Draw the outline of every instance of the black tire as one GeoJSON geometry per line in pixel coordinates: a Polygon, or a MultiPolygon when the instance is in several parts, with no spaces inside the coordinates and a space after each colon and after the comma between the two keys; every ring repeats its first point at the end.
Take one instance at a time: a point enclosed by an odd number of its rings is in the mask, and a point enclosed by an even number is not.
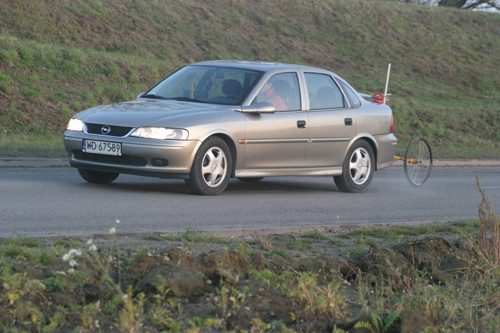
{"type": "Polygon", "coordinates": [[[101,172],[90,170],[82,169],[78,169],[79,174],[80,174],[83,179],[90,183],[101,184],[108,184],[113,182],[119,175],[119,173],[115,173],[101,172]]]}
{"type": "Polygon", "coordinates": [[[190,173],[190,178],[185,181],[192,192],[196,194],[207,195],[216,195],[222,193],[226,188],[231,177],[232,167],[232,157],[228,146],[222,138],[215,137],[211,137],[202,144],[195,156],[190,173]]]}
{"type": "Polygon", "coordinates": [[[430,176],[432,169],[432,153],[430,145],[426,139],[422,137],[415,137],[409,144],[406,150],[404,158],[404,166],[405,174],[410,184],[416,187],[422,186],[430,176]]]}
{"type": "Polygon", "coordinates": [[[239,178],[237,179],[244,182],[253,183],[257,183],[263,180],[265,178],[263,177],[248,177],[246,178],[239,178]]]}
{"type": "Polygon", "coordinates": [[[354,193],[361,192],[370,184],[374,173],[374,164],[375,162],[373,150],[370,144],[364,140],[359,140],[352,145],[347,154],[342,169],[342,175],[333,177],[336,185],[341,191],[354,193]]]}

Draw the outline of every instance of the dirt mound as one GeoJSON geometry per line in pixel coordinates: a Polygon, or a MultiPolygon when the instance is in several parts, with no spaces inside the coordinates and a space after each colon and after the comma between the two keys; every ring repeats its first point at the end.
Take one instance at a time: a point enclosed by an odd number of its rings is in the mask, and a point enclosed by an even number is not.
{"type": "MultiPolygon", "coordinates": [[[[372,315],[363,311],[359,306],[351,306],[346,314],[336,319],[331,315],[315,316],[303,309],[298,311],[299,300],[288,297],[271,286],[265,287],[254,279],[254,272],[269,271],[272,276],[279,276],[288,273],[299,277],[309,274],[314,275],[320,288],[325,288],[333,281],[344,281],[341,288],[346,295],[355,292],[356,288],[366,283],[374,288],[382,285],[389,288],[394,292],[405,292],[416,277],[414,272],[418,271],[428,279],[429,285],[447,283],[456,273],[461,272],[468,267],[467,262],[460,258],[465,256],[459,246],[450,244],[446,239],[438,237],[428,237],[423,239],[405,242],[389,248],[372,246],[366,254],[354,260],[346,260],[326,254],[314,258],[274,255],[266,257],[261,253],[249,255],[227,250],[218,250],[193,256],[183,249],[177,248],[170,248],[163,257],[145,257],[137,261],[130,271],[138,281],[133,289],[135,293],[155,294],[162,285],[166,285],[172,295],[186,300],[183,313],[195,315],[201,311],[224,318],[225,314],[203,306],[208,295],[220,292],[224,288],[237,295],[243,290],[249,290],[242,303],[238,306],[230,301],[226,310],[231,314],[226,319],[226,327],[230,329],[248,329],[252,318],[259,318],[264,322],[278,322],[298,330],[311,331],[331,331],[335,327],[354,332],[364,332],[355,324],[372,321],[372,315]]],[[[404,311],[391,324],[386,332],[409,332],[419,327],[423,328],[429,325],[429,321],[416,311],[404,311]]],[[[388,317],[382,317],[382,321],[389,321],[388,317]]]]}
{"type": "MultiPolygon", "coordinates": [[[[494,291],[498,278],[494,269],[477,272],[476,268],[484,257],[478,258],[478,246],[468,240],[457,240],[453,237],[427,237],[403,241],[396,245],[380,238],[375,244],[350,253],[346,250],[357,241],[344,238],[332,241],[332,235],[277,235],[251,242],[242,241],[214,243],[201,241],[160,239],[146,241],[142,238],[94,239],[99,250],[95,252],[72,249],[71,253],[78,253],[73,267],[68,270],[68,263],[57,260],[50,262],[49,256],[37,254],[17,261],[0,254],[0,305],[10,311],[0,311],[0,320],[7,330],[34,330],[49,325],[60,331],[108,331],[153,332],[164,331],[209,332],[232,331],[271,332],[416,332],[428,329],[448,329],[455,325],[468,325],[479,331],[490,332],[499,314],[494,302],[500,295],[494,291]],[[482,301],[470,323],[464,324],[461,320],[467,314],[454,312],[482,301]],[[42,265],[30,258],[40,258],[51,263],[42,265]],[[453,311],[453,319],[449,320],[448,307],[453,311]],[[130,330],[131,324],[140,330],[130,330]],[[471,288],[473,281],[479,283],[471,288]]],[[[23,254],[10,248],[9,253],[23,254]]]]}

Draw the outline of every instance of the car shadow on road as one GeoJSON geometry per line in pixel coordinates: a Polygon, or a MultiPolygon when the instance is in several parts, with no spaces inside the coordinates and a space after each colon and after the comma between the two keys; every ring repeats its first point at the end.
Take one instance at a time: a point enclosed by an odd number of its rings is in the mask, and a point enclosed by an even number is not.
{"type": "MultiPolygon", "coordinates": [[[[332,180],[325,179],[324,182],[316,180],[315,181],[304,179],[294,181],[274,179],[265,179],[257,183],[244,182],[233,178],[226,189],[221,195],[250,195],[274,193],[303,193],[326,192],[339,192],[332,180]]],[[[111,184],[94,184],[82,183],[81,186],[93,186],[98,187],[102,190],[115,191],[121,191],[143,193],[185,194],[192,195],[189,189],[183,180],[175,179],[160,179],[153,182],[145,182],[122,180],[118,179],[111,184]]]]}
{"type": "Polygon", "coordinates": [[[321,182],[304,179],[298,180],[281,180],[275,178],[271,179],[265,179],[257,183],[252,183],[236,180],[232,180],[225,192],[233,194],[242,194],[247,193],[251,194],[262,193],[299,193],[322,192],[337,192],[339,191],[333,182],[333,180],[321,182]]]}

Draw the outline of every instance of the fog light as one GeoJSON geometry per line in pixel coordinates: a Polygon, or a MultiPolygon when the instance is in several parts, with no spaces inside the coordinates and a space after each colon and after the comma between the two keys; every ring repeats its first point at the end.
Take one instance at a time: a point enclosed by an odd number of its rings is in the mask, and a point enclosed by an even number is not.
{"type": "Polygon", "coordinates": [[[169,162],[168,160],[160,158],[154,158],[151,160],[151,164],[156,167],[163,167],[168,166],[169,162]]]}

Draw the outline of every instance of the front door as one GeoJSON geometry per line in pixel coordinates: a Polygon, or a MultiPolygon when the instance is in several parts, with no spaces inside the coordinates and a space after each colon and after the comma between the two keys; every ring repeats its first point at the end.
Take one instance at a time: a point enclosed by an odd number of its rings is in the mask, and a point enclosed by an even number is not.
{"type": "Polygon", "coordinates": [[[253,103],[266,102],[275,105],[276,113],[246,114],[246,131],[244,169],[263,169],[304,167],[305,157],[308,140],[307,112],[302,109],[297,73],[291,72],[276,74],[269,79],[258,94],[253,103]]]}

